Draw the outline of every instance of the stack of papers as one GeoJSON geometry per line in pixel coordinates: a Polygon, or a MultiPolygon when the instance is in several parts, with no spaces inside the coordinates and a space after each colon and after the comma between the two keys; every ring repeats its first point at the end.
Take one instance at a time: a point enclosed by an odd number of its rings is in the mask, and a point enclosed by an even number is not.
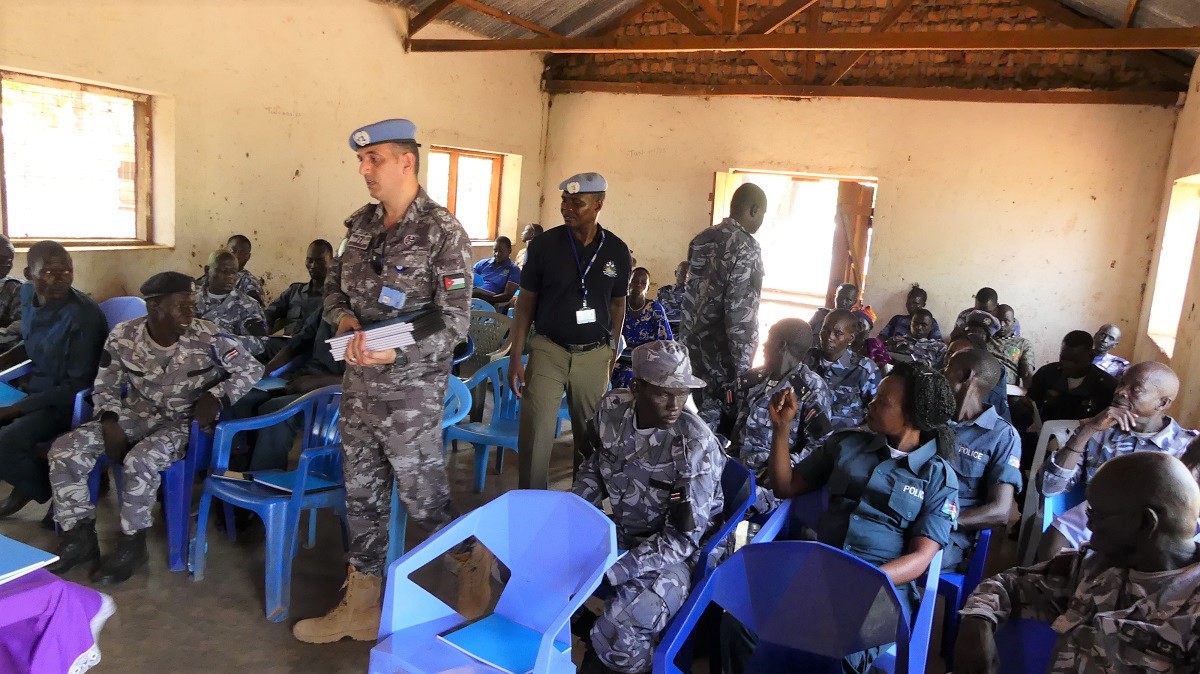
{"type": "MultiPolygon", "coordinates": [[[[366,337],[366,350],[375,351],[389,349],[403,349],[415,345],[417,340],[424,338],[444,325],[440,312],[427,310],[422,310],[404,315],[395,319],[366,327],[363,331],[366,337]]],[[[334,361],[343,361],[348,343],[355,333],[349,332],[327,340],[334,361]]]]}
{"type": "Polygon", "coordinates": [[[0,584],[4,584],[57,561],[59,558],[55,555],[0,535],[0,584]]]}

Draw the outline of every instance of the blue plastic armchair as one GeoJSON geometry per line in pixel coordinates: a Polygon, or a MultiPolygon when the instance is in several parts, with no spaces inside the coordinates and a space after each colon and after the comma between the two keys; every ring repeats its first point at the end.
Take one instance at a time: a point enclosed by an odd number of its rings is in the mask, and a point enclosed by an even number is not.
{"type": "MultiPolygon", "coordinates": [[[[817,542],[791,541],[745,545],[695,588],[663,636],[654,656],[653,671],[657,674],[683,674],[674,662],[709,604],[714,602],[759,638],[748,671],[767,672],[841,672],[841,657],[873,647],[895,642],[899,655],[897,672],[924,672],[924,652],[912,659],[909,653],[922,647],[912,631],[899,595],[884,572],[848,553],[817,542]]],[[[941,557],[940,551],[934,558],[934,576],[941,557]]]]}
{"type": "Polygon", "coordinates": [[[1033,620],[1011,619],[996,630],[995,639],[1000,659],[999,674],[1026,674],[1036,672],[1045,672],[1049,670],[1058,636],[1048,623],[1033,620]]]}
{"type": "Polygon", "coordinates": [[[495,306],[483,299],[479,298],[472,298],[471,303],[471,311],[480,311],[497,313],[495,306]]]}
{"type": "Polygon", "coordinates": [[[1041,530],[1044,532],[1049,529],[1055,518],[1086,500],[1086,485],[1080,482],[1067,491],[1053,496],[1043,497],[1041,517],[1041,530]]]}
{"type": "Polygon", "coordinates": [[[785,500],[776,508],[753,538],[752,543],[763,543],[778,540],[786,540],[803,526],[815,528],[820,517],[828,507],[829,496],[827,488],[822,489],[785,500]]]}
{"type": "Polygon", "coordinates": [[[502,456],[505,448],[517,449],[519,402],[507,383],[508,375],[508,358],[503,358],[482,366],[466,383],[467,389],[472,390],[484,383],[490,384],[493,400],[492,418],[486,422],[475,422],[463,421],[446,429],[443,441],[447,444],[457,440],[463,440],[472,444],[475,449],[474,476],[474,493],[482,493],[485,484],[487,463],[492,446],[496,446],[502,454],[497,459],[497,470],[503,470],[502,456]]]}
{"type": "MultiPolygon", "coordinates": [[[[345,507],[340,440],[337,427],[341,386],[329,386],[308,393],[277,412],[252,418],[224,421],[218,424],[214,435],[211,468],[213,475],[224,474],[228,467],[233,438],[237,433],[269,427],[298,414],[303,414],[302,448],[297,469],[289,472],[295,476],[294,488],[290,493],[253,482],[237,481],[210,476],[206,480],[200,502],[196,534],[193,542],[191,568],[194,581],[202,580],[206,569],[208,515],[213,498],[252,511],[261,518],[266,529],[266,617],[275,623],[286,619],[290,603],[291,567],[299,535],[301,511],[309,511],[309,533],[306,547],[312,547],[315,534],[316,510],[323,508],[331,508],[341,518],[344,549],[348,547],[349,528],[345,507]],[[310,486],[311,477],[327,480],[337,486],[321,488],[310,486]]],[[[232,515],[227,511],[227,525],[232,526],[232,515]]]]}
{"type": "Polygon", "coordinates": [[[488,621],[527,634],[532,642],[517,670],[543,674],[576,672],[571,660],[569,620],[599,584],[604,573],[616,559],[615,527],[602,512],[571,493],[516,489],[457,519],[389,567],[378,643],[371,653],[369,673],[464,671],[500,672],[440,640],[437,635],[468,622],[460,614],[412,581],[410,575],[472,536],[488,548],[512,573],[488,621]]]}
{"type": "Polygon", "coordinates": [[[144,299],[134,296],[120,296],[108,299],[98,305],[105,317],[110,332],[119,323],[146,315],[147,311],[144,299]]]}
{"type": "Polygon", "coordinates": [[[715,549],[729,538],[738,524],[744,519],[746,513],[755,500],[756,490],[754,477],[750,470],[734,459],[727,458],[721,479],[724,504],[722,514],[723,520],[721,525],[702,547],[692,577],[693,586],[701,582],[711,571],[709,559],[715,549]]]}
{"type": "Polygon", "coordinates": [[[938,585],[938,594],[946,600],[942,633],[942,654],[946,664],[946,669],[952,671],[954,646],[957,639],[960,621],[958,613],[966,599],[982,579],[990,543],[991,531],[987,529],[980,531],[965,574],[953,573],[942,573],[938,585]]]}
{"type": "MultiPolygon", "coordinates": [[[[470,391],[461,379],[451,375],[445,397],[442,423],[443,435],[446,429],[464,419],[470,411],[472,404],[470,391]]],[[[395,481],[393,481],[391,493],[391,502],[389,528],[389,541],[387,561],[388,567],[404,553],[407,519],[406,510],[400,500],[395,481]]]]}

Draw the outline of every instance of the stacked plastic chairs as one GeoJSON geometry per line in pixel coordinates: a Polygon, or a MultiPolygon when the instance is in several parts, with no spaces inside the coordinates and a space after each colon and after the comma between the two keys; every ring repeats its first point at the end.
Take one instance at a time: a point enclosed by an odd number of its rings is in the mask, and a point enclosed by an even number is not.
{"type": "Polygon", "coordinates": [[[496,464],[497,473],[502,472],[505,447],[516,451],[517,445],[519,410],[519,401],[508,385],[508,359],[500,359],[484,365],[465,384],[470,391],[482,386],[489,386],[493,396],[493,407],[491,419],[485,422],[461,422],[445,429],[444,441],[447,445],[457,440],[463,440],[473,445],[475,450],[474,475],[474,493],[482,493],[485,485],[487,462],[493,445],[499,449],[496,464]]]}
{"type": "Polygon", "coordinates": [[[275,623],[286,619],[290,603],[291,567],[298,543],[301,511],[309,511],[307,547],[312,547],[315,538],[316,510],[330,508],[341,518],[344,548],[348,548],[349,530],[345,507],[340,438],[337,426],[341,386],[329,386],[306,394],[279,411],[264,416],[220,422],[215,432],[210,476],[206,480],[200,502],[195,539],[193,543],[191,568],[194,580],[203,580],[206,567],[208,513],[214,498],[226,503],[226,522],[229,533],[233,534],[233,520],[230,505],[251,510],[262,519],[266,530],[266,616],[275,623]],[[303,415],[302,447],[296,471],[290,471],[291,493],[252,482],[230,480],[213,476],[224,474],[228,467],[234,436],[240,432],[261,429],[283,422],[296,415],[303,415]],[[323,484],[313,485],[318,477],[323,484]]]}

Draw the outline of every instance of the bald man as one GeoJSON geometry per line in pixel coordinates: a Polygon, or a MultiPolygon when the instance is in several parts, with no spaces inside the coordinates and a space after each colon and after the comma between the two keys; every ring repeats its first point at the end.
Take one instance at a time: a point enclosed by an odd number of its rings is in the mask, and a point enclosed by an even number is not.
{"type": "Polygon", "coordinates": [[[1111,354],[1110,351],[1118,345],[1122,336],[1121,330],[1115,324],[1105,324],[1093,335],[1093,364],[1097,367],[1115,378],[1120,378],[1131,363],[1122,357],[1111,354]]]}
{"type": "MultiPolygon", "coordinates": [[[[1101,465],[1115,457],[1140,452],[1160,452],[1176,457],[1183,456],[1188,446],[1200,433],[1183,428],[1166,413],[1179,392],[1179,379],[1170,367],[1156,362],[1144,362],[1130,367],[1118,384],[1112,405],[1094,417],[1083,420],[1077,432],[1042,465],[1038,476],[1039,488],[1046,497],[1070,491],[1078,483],[1088,484],[1101,465]]],[[[1088,539],[1086,505],[1082,504],[1055,518],[1049,540],[1043,542],[1043,550],[1054,553],[1060,543],[1053,535],[1061,535],[1066,546],[1075,548],[1088,539]]]]}
{"type": "Polygon", "coordinates": [[[1200,488],[1182,461],[1158,452],[1142,452],[1114,458],[1097,471],[1087,489],[1092,506],[1089,516],[1095,528],[1090,549],[1072,551],[1032,567],[1012,569],[983,581],[966,601],[955,654],[955,671],[959,674],[993,673],[999,671],[999,658],[993,632],[1011,616],[1049,622],[1059,635],[1050,673],[1196,672],[1200,655],[1200,550],[1193,538],[1200,509],[1200,488]]]}

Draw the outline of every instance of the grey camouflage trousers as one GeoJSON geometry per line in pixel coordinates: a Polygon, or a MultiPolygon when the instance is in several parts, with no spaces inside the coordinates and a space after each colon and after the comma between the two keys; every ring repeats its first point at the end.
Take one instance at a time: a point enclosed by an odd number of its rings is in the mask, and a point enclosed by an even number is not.
{"type": "Polygon", "coordinates": [[[396,481],[399,498],[411,519],[430,533],[440,530],[457,516],[450,503],[450,491],[443,453],[441,427],[448,366],[444,369],[411,368],[388,394],[407,394],[400,400],[378,400],[358,387],[347,386],[342,398],[340,422],[347,507],[351,538],[348,562],[363,574],[382,575],[389,541],[389,523],[392,483],[396,481]]]}
{"type": "Polygon", "coordinates": [[[607,601],[590,634],[592,647],[600,660],[610,669],[629,674],[651,671],[654,652],[660,637],[689,594],[691,583],[691,568],[686,562],[668,566],[656,572],[633,578],[614,588],[614,595],[607,601]]]}
{"type": "MultiPolygon", "coordinates": [[[[122,465],[117,485],[121,532],[132,534],[152,526],[152,512],[161,480],[160,473],[185,455],[191,423],[191,418],[171,419],[120,417],[118,422],[131,445],[122,465]]],[[[88,476],[105,449],[101,421],[89,422],[55,440],[49,452],[49,472],[55,519],[63,530],[71,530],[79,521],[94,517],[95,506],[91,501],[88,486],[88,476]]]]}

